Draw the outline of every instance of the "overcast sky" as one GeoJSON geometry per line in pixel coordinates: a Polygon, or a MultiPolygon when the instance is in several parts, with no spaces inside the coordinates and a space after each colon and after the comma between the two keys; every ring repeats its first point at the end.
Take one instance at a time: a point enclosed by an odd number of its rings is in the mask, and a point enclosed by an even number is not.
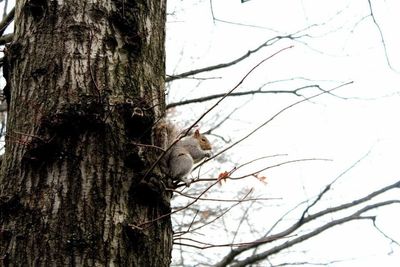
{"type": "MultiPolygon", "coordinates": [[[[398,123],[399,105],[400,38],[397,27],[400,23],[400,3],[396,1],[372,1],[373,14],[378,27],[371,16],[368,1],[272,1],[252,0],[243,4],[238,1],[220,1],[212,1],[212,10],[209,1],[169,1],[169,11],[167,37],[167,74],[174,74],[232,60],[244,54],[274,36],[300,32],[294,36],[307,35],[297,40],[284,40],[264,49],[236,66],[219,71],[197,75],[202,78],[214,78],[209,80],[186,79],[169,84],[169,101],[173,102],[229,90],[258,62],[277,51],[291,45],[295,47],[276,56],[257,69],[238,90],[243,91],[254,90],[266,83],[275,82],[264,88],[271,90],[289,90],[306,85],[319,84],[325,89],[330,89],[342,83],[354,82],[334,92],[338,97],[326,95],[287,111],[232,151],[230,155],[234,162],[244,162],[261,156],[286,153],[291,158],[322,158],[332,160],[327,162],[316,162],[281,168],[265,173],[268,179],[266,187],[251,183],[258,191],[267,195],[284,198],[281,211],[315,195],[341,172],[370,151],[367,157],[340,181],[324,203],[330,205],[360,196],[398,180],[399,172],[400,127],[398,123]]],[[[354,260],[336,263],[329,266],[397,266],[400,261],[400,249],[372,229],[368,223],[352,223],[347,226],[331,230],[322,237],[304,244],[298,250],[307,249],[318,259],[332,259],[333,252],[341,259],[354,260]]],[[[234,139],[242,136],[281,109],[300,99],[290,95],[258,95],[254,97],[228,99],[206,118],[202,126],[207,129],[207,120],[216,115],[226,114],[251,99],[216,133],[225,137],[234,139]]],[[[398,207],[379,211],[377,223],[395,240],[400,241],[398,207]]],[[[174,114],[177,123],[196,118],[211,106],[213,101],[175,109],[174,114]]],[[[231,168],[228,162],[215,168],[222,170],[231,168]]],[[[258,213],[260,217],[270,215],[271,209],[267,209],[266,214],[258,213]]],[[[303,91],[308,96],[314,94],[316,90],[303,91]]],[[[234,190],[235,184],[227,185],[227,190],[234,190]]]]}

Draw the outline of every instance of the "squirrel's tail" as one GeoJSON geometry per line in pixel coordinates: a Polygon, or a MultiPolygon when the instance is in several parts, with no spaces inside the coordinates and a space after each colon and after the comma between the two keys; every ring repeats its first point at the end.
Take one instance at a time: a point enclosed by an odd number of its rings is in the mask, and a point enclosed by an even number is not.
{"type": "Polygon", "coordinates": [[[165,150],[174,142],[179,135],[179,131],[178,130],[171,122],[164,120],[163,120],[158,123],[155,126],[153,133],[154,133],[153,138],[154,144],[160,147],[165,150]]]}

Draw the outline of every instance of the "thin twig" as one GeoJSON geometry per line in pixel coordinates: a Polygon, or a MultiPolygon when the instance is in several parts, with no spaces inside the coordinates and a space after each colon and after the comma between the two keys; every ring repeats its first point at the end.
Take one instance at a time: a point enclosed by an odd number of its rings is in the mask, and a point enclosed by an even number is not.
{"type": "Polygon", "coordinates": [[[251,132],[247,134],[230,145],[217,153],[210,158],[205,160],[202,164],[203,164],[209,161],[225,152],[240,143],[246,139],[265,126],[272,121],[277,117],[286,111],[295,106],[312,99],[328,93],[338,89],[345,86],[349,85],[353,83],[353,81],[348,82],[335,87],[329,90],[323,91],[320,93],[314,95],[295,102],[287,106],[276,113],[271,117],[251,131],[251,132]]]}
{"type": "Polygon", "coordinates": [[[150,224],[169,216],[173,214],[188,208],[198,201],[201,197],[203,195],[211,189],[212,187],[216,185],[219,181],[216,181],[209,186],[195,199],[191,202],[184,206],[171,212],[164,214],[158,217],[141,223],[137,225],[133,224],[129,224],[129,226],[134,226],[142,229],[145,227],[142,227],[146,225],[150,226],[150,224]]]}
{"type": "MultiPolygon", "coordinates": [[[[303,159],[291,160],[283,162],[268,166],[258,170],[241,176],[235,177],[229,177],[229,179],[233,180],[237,180],[247,178],[245,177],[253,176],[257,174],[266,170],[282,166],[283,165],[300,162],[311,161],[331,161],[328,159],[322,159],[314,158],[310,158],[308,159],[303,159]]],[[[239,169],[237,168],[235,171],[236,171],[239,169]]]]}
{"type": "Polygon", "coordinates": [[[368,2],[370,12],[370,16],[372,17],[373,22],[378,30],[383,48],[386,60],[387,63],[390,69],[396,72],[399,72],[392,66],[387,50],[386,43],[384,38],[383,33],[381,29],[379,24],[377,22],[374,14],[373,11],[372,5],[370,0],[367,0],[368,2]]]}
{"type": "MultiPolygon", "coordinates": [[[[189,195],[177,190],[171,189],[166,189],[168,190],[176,193],[184,197],[192,199],[196,199],[200,201],[222,202],[226,202],[224,203],[231,202],[239,202],[258,201],[279,200],[282,198],[248,198],[244,200],[238,199],[230,199],[212,198],[198,198],[197,196],[193,196],[189,195]]],[[[212,180],[215,181],[215,179],[212,180]]]]}
{"type": "Polygon", "coordinates": [[[332,182],[327,185],[324,189],[316,198],[303,212],[299,220],[299,222],[303,220],[310,209],[314,206],[321,200],[325,193],[326,193],[330,190],[332,186],[336,181],[342,177],[356,166],[370,154],[371,150],[371,148],[369,151],[356,161],[347,168],[336,177],[332,182]]]}
{"type": "Polygon", "coordinates": [[[374,217],[373,224],[376,230],[381,234],[387,239],[391,241],[393,243],[400,247],[400,243],[389,236],[385,233],[378,227],[376,223],[376,219],[374,217]]]}
{"type": "MultiPolygon", "coordinates": [[[[198,227],[191,230],[190,232],[193,232],[202,228],[206,226],[211,224],[217,220],[222,217],[235,207],[243,202],[253,191],[253,189],[250,189],[241,199],[241,200],[234,204],[210,221],[198,227]]],[[[181,236],[185,234],[189,232],[182,232],[184,233],[179,233],[180,237],[181,236]]]]}

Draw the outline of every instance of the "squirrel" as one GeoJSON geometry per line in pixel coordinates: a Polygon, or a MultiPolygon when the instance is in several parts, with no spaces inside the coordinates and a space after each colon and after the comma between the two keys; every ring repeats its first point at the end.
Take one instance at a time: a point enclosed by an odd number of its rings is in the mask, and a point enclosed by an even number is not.
{"type": "Polygon", "coordinates": [[[182,138],[176,142],[178,135],[175,126],[170,123],[162,124],[166,128],[167,140],[167,149],[169,148],[164,158],[163,163],[167,170],[167,174],[174,180],[179,180],[183,182],[189,187],[192,181],[193,180],[187,178],[191,171],[194,164],[198,163],[206,157],[210,157],[212,148],[210,141],[196,129],[193,134],[182,138]],[[172,145],[172,148],[168,147],[172,145]]]}

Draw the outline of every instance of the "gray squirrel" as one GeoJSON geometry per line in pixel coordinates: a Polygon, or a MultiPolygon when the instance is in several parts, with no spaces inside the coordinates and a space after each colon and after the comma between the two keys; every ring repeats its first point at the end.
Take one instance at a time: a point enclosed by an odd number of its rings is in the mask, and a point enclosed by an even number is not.
{"type": "Polygon", "coordinates": [[[167,169],[168,174],[174,181],[179,180],[184,182],[188,187],[193,180],[187,178],[191,171],[194,164],[198,163],[206,157],[210,157],[212,147],[210,141],[196,129],[191,135],[182,138],[176,142],[177,138],[179,135],[174,125],[169,123],[161,125],[166,128],[167,140],[167,150],[172,144],[172,146],[167,152],[164,157],[163,164],[167,169]]]}

